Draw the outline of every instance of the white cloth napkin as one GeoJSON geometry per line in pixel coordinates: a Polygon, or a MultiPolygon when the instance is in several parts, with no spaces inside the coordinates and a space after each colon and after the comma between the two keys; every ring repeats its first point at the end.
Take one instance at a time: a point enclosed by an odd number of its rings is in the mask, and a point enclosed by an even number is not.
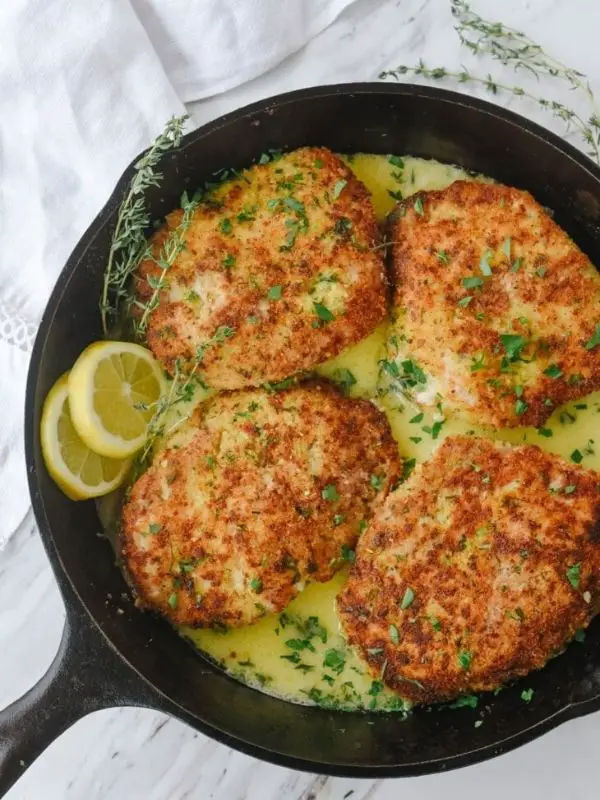
{"type": "Polygon", "coordinates": [[[0,258],[0,548],[22,520],[29,505],[23,450],[23,412],[25,379],[33,336],[52,287],[73,246],[107,198],[127,163],[151,141],[171,115],[183,113],[184,102],[219,92],[258,75],[297,50],[338,15],[353,0],[131,0],[96,0],[92,4],[78,0],[5,0],[0,3],[0,258]]]}

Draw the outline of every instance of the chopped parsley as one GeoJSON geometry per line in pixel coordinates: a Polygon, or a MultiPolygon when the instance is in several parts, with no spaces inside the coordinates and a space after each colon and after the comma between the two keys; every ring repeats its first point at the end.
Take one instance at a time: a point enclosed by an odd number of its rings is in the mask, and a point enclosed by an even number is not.
{"type": "Polygon", "coordinates": [[[473,295],[469,295],[460,299],[457,303],[457,305],[463,308],[465,308],[471,303],[473,299],[473,295]]]}
{"type": "Polygon", "coordinates": [[[538,429],[538,433],[539,435],[544,437],[549,438],[553,436],[553,432],[551,428],[541,427],[543,428],[538,429]]]}
{"type": "Polygon", "coordinates": [[[174,592],[169,595],[169,596],[167,601],[170,608],[174,610],[177,608],[178,600],[177,594],[174,592]]]}
{"type": "Polygon", "coordinates": [[[345,544],[341,545],[341,556],[344,561],[348,563],[354,563],[356,557],[355,555],[355,551],[345,544]]]}
{"type": "Polygon", "coordinates": [[[415,416],[410,419],[408,422],[412,424],[419,423],[423,420],[425,414],[421,412],[415,416]]]}
{"type": "Polygon", "coordinates": [[[334,321],[335,317],[333,313],[324,305],[317,302],[313,302],[313,308],[315,313],[320,320],[326,323],[334,321]]]}
{"type": "Polygon", "coordinates": [[[340,385],[342,389],[346,392],[357,383],[355,376],[348,368],[338,368],[333,373],[331,377],[336,383],[340,385]]]}
{"type": "Polygon", "coordinates": [[[518,272],[521,267],[523,262],[523,258],[522,257],[518,257],[513,263],[511,266],[511,271],[516,273],[517,272],[518,272]]]}
{"type": "Polygon", "coordinates": [[[515,334],[502,334],[500,337],[502,345],[505,350],[507,359],[511,362],[513,362],[521,358],[522,351],[526,344],[525,336],[515,334]]]}
{"type": "Polygon", "coordinates": [[[416,458],[412,458],[410,459],[405,459],[403,463],[403,472],[402,479],[405,480],[409,477],[415,468],[416,464],[416,458]]]}
{"type": "Polygon", "coordinates": [[[392,190],[388,189],[387,192],[390,197],[399,202],[403,200],[403,195],[401,190],[392,190]]]}
{"type": "Polygon", "coordinates": [[[489,264],[491,256],[492,258],[493,252],[491,249],[487,249],[483,254],[480,260],[480,271],[484,276],[489,277],[492,275],[492,269],[490,263],[489,264]]]}
{"type": "Polygon", "coordinates": [[[422,197],[418,197],[413,204],[414,212],[420,216],[424,216],[424,210],[423,201],[422,197]]]}
{"type": "Polygon", "coordinates": [[[236,261],[236,257],[232,254],[231,253],[227,253],[223,258],[222,262],[225,267],[229,268],[235,265],[236,261]]]}
{"type": "Polygon", "coordinates": [[[536,275],[541,278],[545,276],[547,272],[547,267],[543,266],[536,268],[535,273],[536,275]]]}
{"type": "Polygon", "coordinates": [[[395,624],[389,624],[389,636],[392,643],[397,645],[400,641],[400,637],[398,629],[395,624]]]}
{"type": "Polygon", "coordinates": [[[457,709],[462,707],[477,708],[479,698],[475,695],[462,695],[449,705],[449,709],[457,709]]]}
{"type": "Polygon", "coordinates": [[[460,667],[465,670],[469,669],[471,665],[473,656],[471,652],[467,650],[463,649],[459,651],[457,656],[460,667]]]}
{"type": "Polygon", "coordinates": [[[323,489],[321,493],[323,499],[332,502],[339,501],[340,497],[334,484],[327,484],[323,489]]]}
{"type": "Polygon", "coordinates": [[[404,168],[404,162],[402,158],[398,156],[394,155],[389,155],[387,160],[392,165],[401,169],[404,168]]]}
{"type": "Polygon", "coordinates": [[[314,160],[314,166],[318,169],[322,169],[324,165],[324,163],[322,159],[318,158],[314,160]]]}
{"type": "Polygon", "coordinates": [[[224,234],[229,236],[232,232],[232,224],[230,219],[226,218],[221,221],[219,225],[219,230],[224,234]]]}
{"type": "Polygon", "coordinates": [[[346,186],[348,182],[344,179],[340,179],[342,180],[337,181],[333,188],[332,195],[333,199],[338,199],[341,193],[346,186]]]}
{"type": "Polygon", "coordinates": [[[585,349],[591,350],[600,345],[600,322],[596,326],[596,327],[594,332],[588,341],[584,345],[585,349]]]}
{"type": "Polygon", "coordinates": [[[511,237],[507,237],[509,238],[505,239],[502,245],[502,251],[508,260],[510,261],[511,255],[511,237]]]}
{"type": "Polygon", "coordinates": [[[249,583],[250,587],[254,592],[259,593],[263,590],[263,583],[261,579],[257,577],[253,577],[249,583]]]}
{"type": "Polygon", "coordinates": [[[345,654],[343,650],[333,648],[326,651],[323,661],[323,666],[326,667],[336,674],[340,674],[343,670],[345,666],[345,654]]]}
{"type": "Polygon", "coordinates": [[[462,284],[465,288],[469,289],[481,287],[484,283],[483,279],[477,276],[469,276],[462,279],[462,284]]]}
{"type": "Polygon", "coordinates": [[[268,299],[276,301],[281,299],[283,289],[283,285],[275,285],[270,288],[267,294],[268,299]]]}
{"type": "Polygon", "coordinates": [[[566,576],[570,583],[574,589],[578,589],[580,585],[580,580],[581,562],[572,565],[568,568],[566,572],[566,576]]]}
{"type": "Polygon", "coordinates": [[[524,690],[521,693],[521,699],[526,703],[530,703],[534,694],[534,690],[531,688],[524,690]]]}
{"type": "Polygon", "coordinates": [[[404,610],[411,606],[414,600],[415,596],[413,590],[409,587],[407,587],[403,596],[400,606],[402,610],[404,610]]]}
{"type": "Polygon", "coordinates": [[[372,474],[369,480],[370,486],[378,491],[382,489],[385,481],[385,476],[380,476],[372,474]]]}
{"type": "Polygon", "coordinates": [[[430,623],[432,627],[436,632],[440,632],[442,629],[442,625],[439,619],[433,615],[430,615],[428,618],[430,623]]]}
{"type": "Polygon", "coordinates": [[[443,250],[439,250],[436,254],[437,258],[440,263],[445,265],[449,264],[450,260],[450,258],[447,252],[447,251],[443,250]]]}
{"type": "Polygon", "coordinates": [[[345,520],[345,515],[343,514],[335,514],[333,518],[333,523],[336,527],[342,524],[345,520]]]}
{"type": "Polygon", "coordinates": [[[581,452],[577,449],[576,449],[571,453],[570,457],[573,462],[577,464],[580,464],[583,459],[583,456],[581,452]]]}
{"type": "Polygon", "coordinates": [[[552,363],[549,367],[544,370],[544,374],[551,378],[556,379],[562,376],[563,372],[558,365],[552,363]]]}
{"type": "Polygon", "coordinates": [[[157,523],[150,523],[149,526],[149,532],[151,535],[155,535],[159,533],[162,529],[162,525],[157,523]]]}

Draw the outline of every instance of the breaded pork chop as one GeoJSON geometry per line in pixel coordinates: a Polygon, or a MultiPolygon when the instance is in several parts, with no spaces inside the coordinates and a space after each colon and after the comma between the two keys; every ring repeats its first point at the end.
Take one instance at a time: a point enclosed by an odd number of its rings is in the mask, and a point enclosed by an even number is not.
{"type": "Polygon", "coordinates": [[[341,565],[376,507],[381,504],[399,473],[399,456],[385,416],[370,402],[343,397],[330,384],[318,383],[273,394],[258,390],[224,394],[202,404],[184,430],[180,430],[133,487],[122,513],[122,551],[124,564],[142,606],[158,611],[175,623],[196,626],[249,624],[268,612],[280,612],[309,581],[328,581],[341,565]]]}
{"type": "Polygon", "coordinates": [[[435,406],[441,401],[444,413],[455,412],[475,422],[498,426],[541,425],[557,405],[600,388],[600,276],[576,245],[529,193],[497,184],[457,181],[444,190],[421,193],[410,198],[394,212],[391,228],[395,318],[390,334],[384,377],[394,390],[409,393],[420,405],[435,406]]]}
{"type": "MultiPolygon", "coordinates": [[[[203,379],[216,389],[234,389],[275,382],[326,360],[368,335],[386,314],[386,281],[379,232],[368,190],[339,158],[325,148],[302,148],[266,164],[255,165],[206,195],[184,235],[185,247],[169,270],[156,309],[150,313],[146,340],[157,358],[173,373],[177,359],[185,370],[190,368],[199,354],[203,379]]],[[[136,282],[137,300],[147,306],[160,278],[160,265],[151,259],[141,263],[136,282]]],[[[182,210],[168,215],[166,227],[156,233],[151,242],[156,259],[169,234],[182,221],[182,210]]]]}
{"type": "Polygon", "coordinates": [[[337,602],[345,635],[381,680],[404,697],[423,704],[447,700],[466,692],[489,690],[540,667],[590,621],[597,609],[600,578],[600,475],[568,463],[533,446],[516,447],[479,438],[451,437],[381,507],[358,543],[356,562],[337,602]]]}

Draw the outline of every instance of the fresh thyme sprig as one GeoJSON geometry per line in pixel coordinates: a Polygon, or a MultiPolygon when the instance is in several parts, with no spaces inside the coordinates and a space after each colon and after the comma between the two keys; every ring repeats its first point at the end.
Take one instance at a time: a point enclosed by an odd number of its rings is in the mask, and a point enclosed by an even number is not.
{"type": "Polygon", "coordinates": [[[159,186],[163,176],[156,168],[166,152],[178,146],[188,117],[185,116],[171,118],[163,131],[134,167],[134,175],[119,209],[104,276],[103,288],[100,303],[100,309],[103,332],[107,335],[111,325],[118,317],[122,303],[127,299],[129,279],[143,257],[150,254],[145,233],[151,222],[144,194],[150,187],[159,186]]]}
{"type": "Polygon", "coordinates": [[[434,67],[429,67],[420,59],[416,66],[401,65],[392,70],[381,72],[379,77],[383,79],[390,78],[400,79],[407,74],[411,74],[431,80],[453,79],[462,84],[470,83],[479,85],[492,94],[496,95],[502,92],[515,96],[528,98],[540,107],[567,124],[567,128],[575,127],[590,146],[590,155],[600,163],[600,121],[595,121],[592,128],[591,120],[586,122],[578,113],[559,102],[538,96],[518,86],[503,83],[495,79],[489,73],[485,78],[478,76],[464,68],[458,71],[452,71],[440,66],[434,67]]]}
{"type": "Polygon", "coordinates": [[[400,79],[404,75],[410,74],[432,80],[452,79],[460,83],[478,84],[494,95],[501,93],[527,98],[541,108],[566,124],[567,130],[576,129],[588,148],[587,153],[600,165],[600,111],[593,92],[585,75],[563,64],[546,53],[543,48],[524,34],[501,23],[485,20],[473,11],[468,3],[463,0],[451,0],[451,10],[456,22],[454,26],[462,44],[476,54],[487,53],[504,65],[513,67],[516,71],[526,70],[538,78],[544,75],[567,82],[574,89],[583,93],[592,107],[592,114],[586,118],[561,102],[541,97],[525,89],[498,80],[489,74],[484,78],[464,68],[455,72],[442,67],[429,68],[421,59],[416,66],[401,65],[395,69],[382,72],[378,77],[400,79]]]}
{"type": "Polygon", "coordinates": [[[157,258],[149,254],[150,258],[156,263],[161,270],[159,276],[148,275],[146,279],[153,292],[149,301],[144,304],[137,300],[133,303],[143,310],[139,321],[134,321],[135,334],[141,337],[146,331],[150,314],[159,305],[160,293],[168,285],[167,274],[175,262],[180,253],[185,249],[185,234],[189,227],[194,213],[202,201],[196,196],[190,199],[185,191],[181,198],[182,217],[178,225],[170,231],[157,258]]]}
{"type": "Polygon", "coordinates": [[[564,80],[574,89],[582,91],[593,106],[597,116],[600,111],[591,87],[584,74],[562,63],[545,52],[543,48],[524,33],[505,25],[501,22],[491,22],[484,19],[474,12],[465,0],[451,0],[451,11],[456,21],[454,28],[462,44],[476,54],[487,53],[505,65],[511,65],[516,70],[528,70],[538,79],[541,74],[564,80]],[[470,38],[470,32],[476,33],[476,39],[470,38]]]}
{"type": "Polygon", "coordinates": [[[137,455],[134,470],[136,477],[148,466],[149,457],[157,440],[165,435],[171,433],[185,421],[189,415],[184,416],[167,429],[166,425],[168,412],[178,404],[192,401],[196,385],[208,389],[198,372],[202,364],[207,350],[216,345],[221,344],[234,335],[235,329],[228,326],[219,326],[213,336],[197,349],[191,369],[185,370],[180,361],[176,360],[174,375],[167,393],[159,398],[155,406],[153,415],[148,425],[147,437],[143,450],[137,455]]]}

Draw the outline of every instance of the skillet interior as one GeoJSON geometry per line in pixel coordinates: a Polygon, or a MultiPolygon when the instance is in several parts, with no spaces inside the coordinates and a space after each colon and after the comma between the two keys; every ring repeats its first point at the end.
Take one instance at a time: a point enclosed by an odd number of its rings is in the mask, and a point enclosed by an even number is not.
{"type": "MultiPolygon", "coordinates": [[[[159,693],[156,704],[208,733],[257,756],[296,767],[343,775],[404,775],[430,772],[481,760],[531,739],[564,719],[600,707],[600,623],[593,624],[583,645],[575,645],[539,673],[479,705],[486,711],[483,725],[475,730],[472,710],[418,710],[405,722],[398,716],[334,712],[291,705],[243,686],[203,660],[164,623],[138,611],[120,595],[127,590],[108,544],[96,535],[101,529],[93,503],[73,504],[56,488],[43,466],[38,435],[41,407],[48,389],[88,343],[101,337],[98,297],[117,205],[130,173],[129,169],[108,203],[82,239],[60,277],[45,314],[35,346],[29,375],[26,420],[27,459],[34,507],[41,532],[59,582],[68,581],[111,644],[159,693]],[[531,705],[525,705],[519,697],[524,686],[536,689],[531,705]]],[[[199,185],[222,167],[244,167],[268,148],[290,148],[319,143],[339,152],[406,153],[454,163],[531,191],[538,201],[554,210],[556,219],[596,264],[600,264],[600,170],[559,139],[515,115],[453,93],[418,87],[361,84],[296,92],[240,110],[186,136],[182,148],[164,161],[164,185],[149,194],[154,218],[176,206],[183,188],[199,185]]]]}

